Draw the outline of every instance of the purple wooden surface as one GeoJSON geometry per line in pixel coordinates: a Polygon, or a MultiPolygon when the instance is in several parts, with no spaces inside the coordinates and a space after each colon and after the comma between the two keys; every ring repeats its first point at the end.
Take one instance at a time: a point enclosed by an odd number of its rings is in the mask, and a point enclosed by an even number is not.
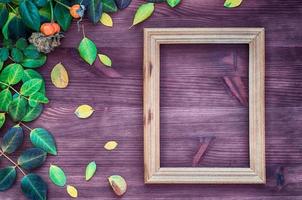
{"type": "MultiPolygon", "coordinates": [[[[41,69],[46,78],[48,95],[51,101],[40,118],[29,126],[34,127],[44,127],[50,130],[56,137],[59,153],[58,157],[49,157],[46,164],[35,172],[45,177],[49,184],[49,199],[63,200],[68,199],[65,189],[56,187],[47,178],[49,163],[60,165],[65,171],[68,177],[68,184],[75,185],[79,191],[79,199],[103,200],[116,198],[107,184],[106,177],[113,174],[120,174],[126,178],[129,186],[128,192],[122,199],[235,199],[246,200],[263,199],[267,200],[276,199],[302,199],[302,139],[301,134],[302,104],[302,46],[301,27],[302,5],[301,0],[283,0],[244,1],[241,7],[230,10],[223,7],[223,0],[185,0],[177,9],[171,9],[164,5],[156,5],[156,10],[152,18],[143,24],[128,30],[136,8],[141,1],[134,1],[130,8],[113,15],[114,29],[101,26],[86,25],[87,36],[96,41],[99,50],[112,58],[114,71],[101,72],[87,65],[79,58],[76,48],[81,38],[74,23],[64,40],[61,48],[50,54],[46,66],[41,69]],[[266,27],[266,143],[267,185],[158,185],[148,186],[143,184],[143,131],[142,108],[142,88],[143,34],[141,30],[145,27],[266,27]],[[66,66],[70,76],[70,86],[66,89],[58,89],[51,85],[49,74],[53,66],[60,61],[66,66]],[[96,111],[90,119],[78,120],[73,113],[76,107],[83,103],[92,105],[96,111]],[[83,176],[86,164],[93,160],[97,161],[98,169],[96,176],[88,183],[84,181],[83,176]],[[117,151],[107,152],[102,148],[106,140],[116,140],[120,143],[117,151]],[[283,187],[277,187],[276,182],[277,173],[285,176],[285,183],[283,187]]],[[[247,110],[234,98],[229,95],[227,89],[222,86],[222,76],[235,74],[231,67],[233,59],[227,54],[238,47],[219,49],[217,53],[209,57],[201,55],[192,55],[192,59],[181,59],[182,53],[171,47],[163,47],[167,56],[175,51],[175,57],[186,65],[181,67],[175,60],[175,70],[166,69],[162,95],[167,95],[162,108],[163,121],[162,128],[167,130],[163,135],[165,147],[163,157],[167,165],[171,164],[188,165],[192,158],[186,160],[186,155],[199,145],[192,143],[191,139],[202,134],[215,134],[222,139],[212,146],[202,163],[209,166],[216,164],[222,166],[234,165],[239,166],[247,165],[246,147],[247,110]],[[174,159],[169,156],[174,149],[173,138],[180,147],[173,155],[174,159]],[[200,58],[206,65],[197,64],[195,60],[200,58]],[[179,163],[176,158],[180,152],[179,163]],[[187,148],[182,152],[181,147],[187,148]],[[192,124],[180,124],[188,122],[192,124]]],[[[24,200],[19,188],[21,175],[13,189],[0,194],[0,200],[24,200]]],[[[245,61],[247,56],[243,53],[237,63],[238,75],[246,79],[245,61]]],[[[201,47],[183,47],[182,51],[195,52],[201,47]]],[[[170,58],[169,65],[172,58],[166,57],[167,62],[170,58]]],[[[5,161],[1,161],[0,166],[4,165],[5,161]]],[[[211,47],[206,48],[213,53],[211,47]]]]}

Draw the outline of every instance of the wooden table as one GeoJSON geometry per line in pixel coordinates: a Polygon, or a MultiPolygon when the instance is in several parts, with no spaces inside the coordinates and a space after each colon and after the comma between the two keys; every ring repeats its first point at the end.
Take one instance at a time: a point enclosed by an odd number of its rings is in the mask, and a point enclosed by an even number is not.
{"type": "MultiPolygon", "coordinates": [[[[86,36],[95,41],[100,52],[107,54],[113,59],[113,69],[90,67],[79,58],[76,48],[82,36],[74,22],[61,47],[49,55],[47,63],[41,70],[47,82],[47,91],[50,101],[41,117],[29,125],[33,127],[45,127],[55,135],[59,153],[58,157],[49,157],[46,164],[36,172],[44,177],[49,184],[49,199],[69,199],[65,189],[56,187],[47,178],[48,168],[51,163],[61,166],[68,176],[68,183],[77,187],[79,191],[79,199],[103,200],[116,198],[108,184],[106,177],[113,174],[119,174],[126,178],[129,188],[123,199],[180,199],[236,199],[245,200],[266,199],[280,199],[285,200],[302,199],[302,122],[302,38],[301,34],[302,4],[300,0],[280,0],[244,1],[241,7],[234,9],[223,8],[223,0],[184,0],[177,9],[171,9],[164,4],[157,4],[155,13],[150,20],[129,30],[135,10],[142,1],[133,1],[129,8],[113,15],[114,25],[112,29],[99,25],[94,26],[85,21],[86,36]],[[143,185],[143,138],[142,93],[143,27],[264,27],[266,31],[266,147],[267,185],[143,185]],[[50,82],[50,71],[57,62],[63,62],[70,75],[70,83],[67,89],[57,89],[50,82]],[[79,104],[90,104],[96,110],[91,118],[79,120],[73,113],[79,104]],[[89,182],[84,182],[85,165],[94,159],[99,167],[95,177],[89,182]],[[102,147],[109,140],[116,140],[119,144],[118,148],[110,153],[102,147]]],[[[200,166],[248,166],[248,137],[247,116],[248,110],[246,104],[234,96],[222,77],[238,77],[243,81],[238,87],[246,91],[244,87],[247,83],[247,65],[248,59],[247,46],[241,45],[176,45],[162,47],[161,104],[161,132],[162,166],[191,166],[193,157],[199,146],[199,138],[210,136],[216,137],[201,161],[200,166]]],[[[24,199],[18,182],[14,188],[1,194],[0,200],[13,200],[24,199]]],[[[31,146],[27,138],[26,145],[31,146]]]]}

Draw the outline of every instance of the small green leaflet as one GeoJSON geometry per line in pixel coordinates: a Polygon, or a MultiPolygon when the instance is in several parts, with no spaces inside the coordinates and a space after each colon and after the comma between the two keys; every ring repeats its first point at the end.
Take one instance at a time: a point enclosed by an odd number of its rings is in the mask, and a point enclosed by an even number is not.
{"type": "Polygon", "coordinates": [[[9,89],[7,88],[0,92],[0,111],[5,112],[9,111],[8,110],[8,108],[12,100],[12,95],[9,89]]]}
{"type": "Polygon", "coordinates": [[[29,101],[29,105],[32,107],[36,107],[39,103],[47,104],[49,101],[47,97],[46,98],[44,94],[40,92],[38,92],[34,93],[31,97],[30,95],[29,101]]]}
{"type": "Polygon", "coordinates": [[[49,169],[49,177],[52,182],[56,185],[62,187],[64,187],[66,183],[66,177],[64,171],[59,167],[55,165],[51,165],[49,169]]]}
{"type": "Polygon", "coordinates": [[[26,115],[27,109],[27,100],[22,97],[23,96],[18,96],[17,98],[13,99],[13,101],[9,104],[8,111],[8,112],[10,116],[14,122],[18,122],[22,120],[22,118],[26,115]]]}
{"type": "Polygon", "coordinates": [[[101,62],[103,64],[108,67],[111,67],[112,65],[112,61],[111,60],[107,55],[103,54],[98,54],[99,59],[101,62]]]}
{"type": "Polygon", "coordinates": [[[32,173],[23,177],[21,181],[21,187],[22,191],[24,194],[28,199],[37,200],[46,200],[47,196],[47,185],[40,176],[32,173]]]}
{"type": "Polygon", "coordinates": [[[9,189],[12,186],[16,179],[16,175],[17,175],[15,167],[11,166],[1,169],[0,170],[0,191],[4,191],[9,189]]]}
{"type": "Polygon", "coordinates": [[[47,59],[48,58],[44,55],[42,56],[41,56],[38,58],[25,58],[21,63],[24,67],[29,68],[36,68],[40,67],[45,64],[45,63],[47,59]]]}
{"type": "Polygon", "coordinates": [[[16,48],[14,48],[11,50],[11,54],[13,61],[18,63],[22,61],[24,56],[23,55],[22,51],[16,48]]]}
{"type": "Polygon", "coordinates": [[[32,79],[27,81],[21,86],[20,93],[25,96],[30,96],[37,92],[38,91],[39,91],[42,85],[42,80],[37,78],[32,79]]]}
{"type": "Polygon", "coordinates": [[[1,73],[0,77],[0,81],[2,81],[10,85],[12,85],[16,84],[22,79],[24,71],[22,66],[20,64],[12,63],[5,67],[1,73]]]}
{"type": "Polygon", "coordinates": [[[113,0],[102,0],[103,7],[103,11],[106,12],[115,12],[117,11],[117,7],[115,1],[113,0]]]}
{"type": "Polygon", "coordinates": [[[23,141],[24,137],[23,129],[19,126],[18,125],[9,129],[4,135],[2,139],[1,146],[2,151],[5,153],[9,154],[15,152],[21,145],[23,141]]]}
{"type": "Polygon", "coordinates": [[[28,108],[27,113],[22,119],[23,122],[30,122],[38,118],[42,112],[43,110],[43,106],[40,104],[36,105],[38,106],[33,107],[29,107],[29,110],[28,108]]]}
{"type": "Polygon", "coordinates": [[[78,49],[80,55],[88,64],[92,65],[96,58],[97,54],[97,49],[95,43],[88,38],[86,37],[84,37],[80,43],[78,49]]]}
{"type": "Polygon", "coordinates": [[[3,62],[7,60],[9,56],[9,52],[8,48],[2,47],[4,48],[0,48],[0,60],[3,62]]]}
{"type": "Polygon", "coordinates": [[[21,153],[20,157],[18,159],[18,165],[22,167],[23,169],[27,170],[31,170],[41,166],[45,162],[47,155],[47,153],[41,149],[39,148],[30,148],[21,153]]]}
{"type": "Polygon", "coordinates": [[[0,113],[0,127],[1,129],[4,124],[5,122],[5,113],[0,113]]]}
{"type": "Polygon", "coordinates": [[[91,162],[87,165],[85,175],[85,180],[88,181],[93,177],[96,171],[97,167],[95,161],[91,162]]]}
{"type": "Polygon", "coordinates": [[[132,26],[130,28],[133,26],[138,24],[144,21],[150,17],[153,13],[154,9],[154,3],[146,3],[141,5],[140,5],[136,12],[134,17],[132,26]]]}
{"type": "Polygon", "coordinates": [[[46,130],[42,128],[34,128],[30,133],[30,139],[33,145],[36,147],[40,148],[45,151],[53,155],[57,155],[57,150],[56,146],[55,141],[51,133],[50,133],[46,130]]]}
{"type": "Polygon", "coordinates": [[[167,4],[171,7],[173,8],[177,6],[181,1],[182,0],[167,0],[167,4]]]}
{"type": "Polygon", "coordinates": [[[25,38],[21,38],[16,41],[16,46],[18,49],[23,51],[28,45],[27,40],[25,38]]]}
{"type": "Polygon", "coordinates": [[[229,8],[234,8],[240,6],[242,2],[242,0],[226,0],[224,4],[224,7],[229,8]]]}

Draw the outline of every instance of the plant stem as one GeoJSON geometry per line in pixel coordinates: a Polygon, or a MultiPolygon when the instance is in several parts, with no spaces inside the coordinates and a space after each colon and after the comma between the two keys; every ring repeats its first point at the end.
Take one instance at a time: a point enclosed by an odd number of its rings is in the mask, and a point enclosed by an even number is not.
{"type": "Polygon", "coordinates": [[[8,156],[1,150],[0,151],[0,156],[2,156],[2,155],[8,160],[16,167],[17,167],[24,176],[26,176],[26,174],[20,166],[16,163],[8,156]]]}
{"type": "Polygon", "coordinates": [[[13,12],[13,13],[17,15],[17,11],[8,3],[7,4],[9,7],[13,12]]]}
{"type": "Polygon", "coordinates": [[[86,38],[85,31],[84,24],[82,24],[82,33],[84,38],[86,38]]]}
{"type": "Polygon", "coordinates": [[[0,84],[4,85],[11,89],[20,96],[21,96],[26,99],[29,100],[28,98],[22,95],[14,88],[8,84],[5,83],[1,81],[0,80],[0,84]]]}
{"type": "Polygon", "coordinates": [[[51,16],[51,22],[54,22],[54,17],[53,4],[52,0],[48,1],[50,2],[50,6],[51,16]]]}
{"type": "Polygon", "coordinates": [[[71,7],[70,7],[63,3],[57,0],[54,0],[55,2],[61,5],[67,9],[70,10],[71,7]]]}
{"type": "Polygon", "coordinates": [[[33,129],[21,122],[18,123],[23,126],[30,131],[34,130],[33,129]]]}

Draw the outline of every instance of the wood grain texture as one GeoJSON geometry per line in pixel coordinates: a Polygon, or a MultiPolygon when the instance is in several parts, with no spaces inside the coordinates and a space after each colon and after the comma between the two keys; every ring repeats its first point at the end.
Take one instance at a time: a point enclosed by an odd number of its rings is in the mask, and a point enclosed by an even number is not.
{"type": "MultiPolygon", "coordinates": [[[[30,124],[33,127],[44,127],[52,131],[57,140],[59,157],[49,157],[46,165],[35,171],[46,179],[49,185],[49,199],[64,200],[69,198],[64,189],[55,187],[47,178],[49,163],[59,164],[65,171],[68,177],[68,183],[77,186],[79,193],[79,199],[102,200],[117,199],[106,182],[106,177],[113,174],[120,174],[128,180],[129,190],[122,199],[136,200],[147,199],[199,200],[203,199],[220,200],[302,200],[302,139],[301,135],[302,107],[302,59],[301,15],[302,5],[300,0],[283,0],[244,1],[241,7],[234,9],[224,9],[222,0],[185,0],[174,10],[163,4],[157,5],[154,15],[146,22],[129,30],[135,10],[142,0],[132,1],[129,8],[113,15],[114,25],[113,29],[99,25],[95,26],[85,22],[87,36],[96,41],[99,50],[112,58],[114,70],[120,74],[120,78],[110,78],[95,68],[87,65],[79,58],[76,48],[81,38],[81,33],[77,33],[77,27],[75,22],[64,39],[62,47],[51,53],[46,65],[40,70],[46,79],[48,92],[51,102],[38,120],[30,124]],[[157,185],[151,186],[143,184],[143,115],[142,111],[143,63],[143,27],[246,27],[266,27],[266,145],[267,185],[157,185]],[[62,91],[51,85],[50,76],[51,69],[57,62],[62,62],[70,74],[70,86],[62,91]],[[90,119],[80,121],[72,114],[77,106],[84,103],[91,105],[97,110],[90,119]],[[84,172],[86,164],[95,159],[99,167],[95,178],[89,183],[84,182],[84,172]],[[108,152],[103,149],[105,142],[113,139],[119,142],[118,151],[108,152]],[[279,190],[277,186],[277,176],[279,167],[284,167],[284,186],[279,190]]],[[[161,110],[161,131],[163,135],[161,147],[163,152],[166,165],[175,166],[190,165],[198,143],[194,144],[196,136],[215,135],[216,141],[200,164],[206,166],[221,166],[244,167],[248,161],[247,136],[248,132],[247,121],[249,112],[227,93],[224,87],[217,89],[216,85],[223,84],[221,77],[225,76],[240,75],[247,84],[247,59],[246,47],[238,47],[237,72],[233,71],[233,53],[234,47],[224,48],[207,47],[203,48],[188,46],[181,48],[175,48],[168,45],[162,50],[168,69],[163,69],[161,80],[162,91],[161,96],[165,96],[161,110]],[[180,55],[186,51],[192,55],[191,59],[182,59],[180,55]],[[196,60],[205,64],[202,68],[198,67],[196,60]],[[180,159],[175,160],[174,150],[180,159]],[[178,146],[188,142],[189,146],[184,145],[178,146]],[[238,149],[246,149],[241,153],[238,149]],[[175,141],[175,147],[171,141],[175,141]]],[[[24,200],[20,187],[21,174],[16,184],[11,190],[0,194],[0,200],[24,200]]],[[[6,162],[1,159],[0,166],[4,166],[6,162]]],[[[25,146],[31,146],[27,139],[25,146]]],[[[2,136],[6,129],[1,129],[2,136]]]]}
{"type": "MultiPolygon", "coordinates": [[[[264,93],[265,59],[265,35],[264,28],[148,28],[144,30],[144,141],[144,162],[145,184],[260,184],[266,183],[265,158],[265,110],[264,93]],[[249,163],[248,167],[242,168],[229,167],[225,168],[215,166],[211,168],[209,167],[193,168],[199,161],[209,145],[201,146],[197,154],[193,156],[193,167],[163,167],[160,163],[161,146],[160,135],[160,98],[161,89],[160,86],[161,67],[160,62],[160,49],[161,45],[190,44],[242,44],[248,44],[249,48],[249,55],[248,74],[249,84],[248,95],[245,94],[246,90],[240,77],[234,78],[222,77],[228,91],[237,98],[243,106],[248,106],[249,117],[248,121],[249,133],[249,163]]],[[[237,58],[235,58],[233,64],[237,67],[237,58]]],[[[181,104],[185,104],[183,100],[181,104]]]]}

